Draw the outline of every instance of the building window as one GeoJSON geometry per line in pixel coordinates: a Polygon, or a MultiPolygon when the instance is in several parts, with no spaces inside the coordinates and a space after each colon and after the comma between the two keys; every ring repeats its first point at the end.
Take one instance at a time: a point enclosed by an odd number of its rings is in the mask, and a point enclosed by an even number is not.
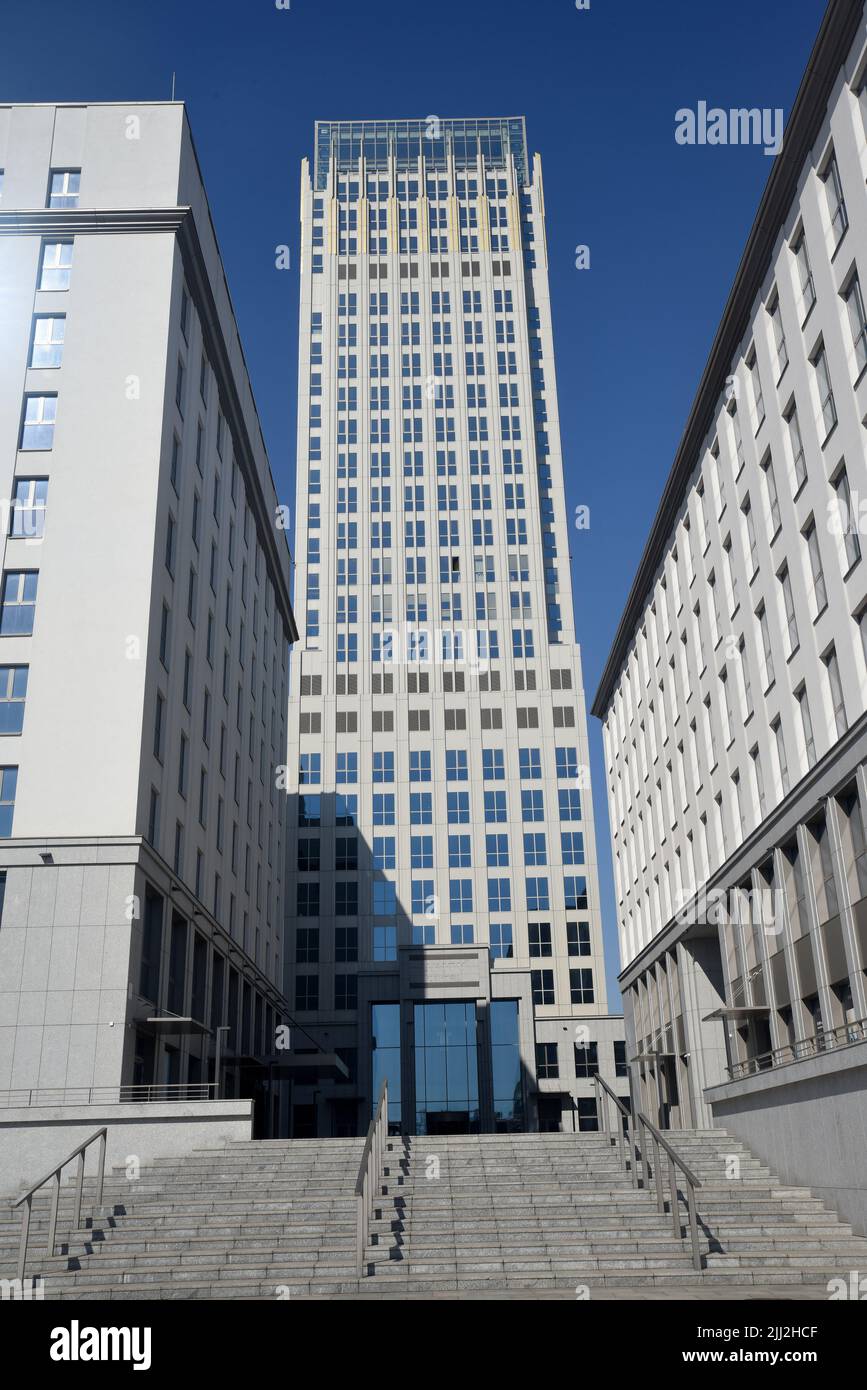
{"type": "Polygon", "coordinates": [[[29,668],[25,666],[0,666],[0,735],[22,733],[29,668]]]}
{"type": "Polygon", "coordinates": [[[854,348],[856,378],[860,376],[867,364],[867,315],[859,279],[856,273],[851,279],[844,293],[854,348]]]}
{"type": "Polygon", "coordinates": [[[51,395],[26,395],[24,401],[24,412],[21,431],[20,450],[25,451],[49,450],[53,448],[57,403],[56,393],[51,395]]]}
{"type": "Polygon", "coordinates": [[[66,169],[64,170],[52,170],[50,174],[48,208],[77,208],[79,204],[81,169],[66,169]]]}
{"type": "Polygon", "coordinates": [[[778,718],[771,726],[775,741],[781,790],[784,796],[790,791],[790,783],[785,743],[781,720],[778,718]]]}
{"type": "Polygon", "coordinates": [[[513,955],[513,933],[511,924],[499,923],[491,923],[489,929],[490,955],[492,959],[511,959],[513,955]]]}
{"type": "Polygon", "coordinates": [[[358,980],[356,974],[335,973],[335,997],[334,1006],[336,1010],[356,1010],[358,1005],[358,980]]]}
{"type": "Polygon", "coordinates": [[[777,379],[781,378],[788,364],[788,353],[783,325],[779,298],[775,295],[772,305],[768,309],[772,325],[773,337],[777,359],[777,379]]]}
{"type": "Polygon", "coordinates": [[[813,584],[813,594],[816,608],[815,617],[819,616],[827,606],[827,593],[817,530],[815,522],[812,518],[802,533],[806,544],[813,584]]]}
{"type": "Polygon", "coordinates": [[[556,1042],[536,1043],[536,1071],[538,1079],[559,1079],[559,1072],[558,1050],[556,1042]]]}
{"type": "Polygon", "coordinates": [[[583,922],[567,923],[567,947],[569,956],[589,956],[591,952],[589,923],[583,922]]]}
{"type": "Polygon", "coordinates": [[[553,970],[531,970],[531,981],[533,1000],[534,1005],[551,1005],[555,1004],[554,975],[553,970]]]}
{"type": "Polygon", "coordinates": [[[73,241],[63,241],[47,242],[43,243],[40,271],[39,289],[45,291],[60,291],[69,290],[73,249],[73,241]]]}
{"type": "Polygon", "coordinates": [[[784,565],[778,576],[782,591],[787,628],[790,655],[794,654],[799,645],[799,639],[793,594],[788,566],[784,565]]]}
{"type": "Polygon", "coordinates": [[[38,579],[38,571],[6,571],[3,577],[2,599],[0,597],[0,636],[21,635],[32,635],[35,613],[38,579]]]}
{"type": "Polygon", "coordinates": [[[571,1000],[571,1004],[589,1004],[594,1003],[593,972],[589,967],[569,970],[571,1000]]]}
{"type": "Polygon", "coordinates": [[[623,1040],[614,1040],[614,1053],[615,1075],[618,1079],[628,1077],[628,1069],[626,1051],[626,1042],[623,1040]]]}
{"type": "Polygon", "coordinates": [[[599,1127],[597,1114],[596,1099],[592,1098],[578,1098],[575,1103],[578,1130],[582,1132],[597,1131],[599,1127]]]}
{"type": "Polygon", "coordinates": [[[47,498],[48,480],[18,477],[14,481],[10,534],[14,537],[21,537],[35,539],[43,536],[47,498]]]}
{"type": "Polygon", "coordinates": [[[848,217],[836,158],[832,157],[823,176],[827,197],[832,234],[835,248],[839,243],[848,228],[848,217]]]}
{"type": "Polygon", "coordinates": [[[310,1011],[318,1009],[319,1003],[319,987],[318,974],[303,974],[296,977],[295,1001],[295,1008],[299,1011],[310,1011]]]}
{"type": "Polygon", "coordinates": [[[790,445],[791,446],[796,493],[800,490],[807,478],[807,467],[804,449],[797,412],[793,403],[785,416],[788,428],[790,445]]]}
{"type": "Polygon", "coordinates": [[[450,940],[452,945],[468,945],[473,944],[474,938],[474,929],[472,923],[465,923],[461,924],[451,924],[450,931],[450,940]]]}
{"type": "Polygon", "coordinates": [[[358,927],[338,926],[335,929],[335,962],[340,963],[346,963],[358,961],[358,927]]]}
{"type": "Polygon", "coordinates": [[[802,686],[795,696],[800,712],[806,760],[808,767],[814,766],[817,757],[812,720],[806,688],[802,686]]]}
{"type": "Polygon", "coordinates": [[[17,784],[18,770],[17,766],[0,768],[0,838],[6,838],[11,837],[17,784]]]}
{"type": "Polygon", "coordinates": [[[575,1073],[577,1078],[591,1078],[599,1074],[598,1055],[598,1044],[593,1041],[586,1044],[574,1044],[575,1066],[575,1073]]]}
{"type": "Polygon", "coordinates": [[[838,738],[842,737],[848,726],[845,708],[843,689],[836,649],[832,646],[823,658],[823,662],[826,668],[834,726],[838,738]]]}
{"type": "Polygon", "coordinates": [[[802,298],[802,316],[805,321],[815,303],[816,294],[805,237],[802,231],[797,242],[793,248],[797,269],[802,298]]]}
{"type": "Polygon", "coordinates": [[[815,377],[826,437],[831,433],[837,422],[837,415],[825,349],[823,344],[811,359],[815,373],[815,377]]]}
{"type": "Polygon", "coordinates": [[[61,364],[65,332],[65,315],[38,315],[34,317],[29,366],[33,368],[58,368],[61,364]]]}
{"type": "Polygon", "coordinates": [[[848,571],[861,558],[861,549],[859,533],[859,518],[853,514],[852,503],[847,471],[844,465],[839,471],[832,483],[837,499],[840,529],[843,539],[848,571]]]}

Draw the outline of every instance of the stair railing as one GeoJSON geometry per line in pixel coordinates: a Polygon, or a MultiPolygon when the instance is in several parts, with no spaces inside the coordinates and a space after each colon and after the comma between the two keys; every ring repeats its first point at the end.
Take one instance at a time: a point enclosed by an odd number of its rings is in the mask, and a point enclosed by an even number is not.
{"type": "Polygon", "coordinates": [[[388,1100],[387,1081],[383,1081],[375,1113],[370,1123],[363,1150],[355,1188],[356,1204],[356,1265],[358,1277],[362,1275],[366,1248],[368,1243],[370,1224],[373,1216],[375,1195],[379,1196],[388,1136],[388,1100]]]}
{"type": "Polygon", "coordinates": [[[102,1127],[75,1149],[12,1205],[12,1209],[23,1206],[21,1235],[19,1249],[17,1273],[19,1283],[23,1282],[27,1255],[33,1195],[53,1179],[54,1187],[52,1195],[48,1234],[47,1253],[48,1258],[54,1257],[61,1183],[61,1171],[74,1159],[78,1158],[78,1164],[72,1230],[77,1229],[80,1223],[86,1150],[95,1142],[99,1140],[99,1151],[96,1190],[93,1211],[102,1205],[106,1149],[107,1127],[102,1127]]]}
{"type": "Polygon", "coordinates": [[[669,1205],[675,1237],[683,1238],[679,1204],[680,1196],[677,1180],[677,1168],[683,1176],[684,1199],[687,1207],[689,1235],[694,1269],[701,1270],[702,1262],[699,1241],[695,1193],[702,1185],[699,1179],[658,1130],[643,1113],[639,1111],[637,1119],[641,1141],[641,1160],[644,1171],[655,1178],[657,1206],[661,1214],[665,1211],[662,1169],[664,1155],[667,1160],[670,1195],[669,1205]],[[649,1164],[649,1146],[647,1142],[648,1134],[654,1146],[652,1168],[649,1164]]]}
{"type": "Polygon", "coordinates": [[[602,1118],[602,1127],[608,1134],[612,1146],[619,1144],[620,1165],[624,1173],[629,1175],[634,1187],[638,1187],[638,1177],[635,1159],[636,1147],[632,1116],[630,1112],[613,1090],[600,1075],[596,1074],[593,1078],[596,1090],[597,1108],[602,1118]],[[614,1105],[613,1118],[609,1107],[609,1099],[614,1105]]]}
{"type": "Polygon", "coordinates": [[[666,1204],[663,1181],[663,1162],[667,1162],[670,1194],[669,1205],[674,1235],[679,1239],[686,1239],[681,1223],[677,1169],[683,1176],[684,1199],[687,1207],[688,1229],[693,1265],[699,1271],[702,1267],[695,1193],[702,1183],[658,1130],[641,1111],[634,1117],[605,1080],[597,1074],[594,1079],[601,1126],[608,1135],[612,1145],[619,1143],[620,1165],[624,1173],[629,1173],[634,1186],[649,1190],[651,1178],[655,1184],[657,1208],[664,1215],[666,1204]],[[610,1099],[614,1103],[613,1124],[608,1103],[610,1099]]]}

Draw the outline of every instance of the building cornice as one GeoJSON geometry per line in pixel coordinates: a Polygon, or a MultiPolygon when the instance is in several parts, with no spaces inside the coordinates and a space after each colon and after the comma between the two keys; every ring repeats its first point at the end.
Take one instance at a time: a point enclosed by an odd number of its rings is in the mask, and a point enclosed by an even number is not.
{"type": "Polygon", "coordinates": [[[147,209],[37,209],[0,212],[0,235],[46,235],[168,233],[177,236],[188,283],[198,308],[208,359],[217,377],[221,405],[232,434],[236,457],[247,487],[248,498],[274,586],[277,602],[290,643],[300,637],[292,609],[288,583],[280,559],[275,517],[270,516],[256,466],[255,457],[237,387],[192,209],[188,206],[147,209]]]}
{"type": "Polygon", "coordinates": [[[694,401],[591,708],[596,718],[604,718],[677,519],[704,440],[710,427],[730,371],[731,362],[747,328],[755,300],[761,290],[781,228],[796,195],[801,173],[822,125],[833,88],[855,38],[864,8],[864,0],[830,0],[787,123],[781,152],[776,156],[706,365],[694,401]]]}

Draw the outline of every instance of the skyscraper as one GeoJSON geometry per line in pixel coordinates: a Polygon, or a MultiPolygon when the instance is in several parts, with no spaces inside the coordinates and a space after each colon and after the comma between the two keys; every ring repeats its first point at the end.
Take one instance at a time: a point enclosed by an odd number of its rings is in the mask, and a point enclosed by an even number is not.
{"type": "Polygon", "coordinates": [[[303,164],[295,603],[304,640],[290,667],[288,870],[296,882],[288,907],[287,984],[297,1017],[322,1046],[339,1051],[350,1070],[346,1083],[294,1089],[293,1133],[352,1133],[365,1128],[383,1077],[389,1079],[391,1123],[413,1132],[596,1126],[592,1074],[626,1074],[618,1022],[607,1015],[580,656],[574,629],[547,271],[541,163],[529,162],[523,118],[448,119],[317,122],[313,165],[303,164]]]}

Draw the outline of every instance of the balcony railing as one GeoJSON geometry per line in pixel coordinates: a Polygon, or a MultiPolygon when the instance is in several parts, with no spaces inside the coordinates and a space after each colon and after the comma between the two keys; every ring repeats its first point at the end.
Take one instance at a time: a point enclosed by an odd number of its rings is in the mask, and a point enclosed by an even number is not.
{"type": "Polygon", "coordinates": [[[827,1052],[867,1040],[867,1019],[843,1024],[833,1029],[822,1030],[813,1037],[797,1041],[734,1064],[728,1071],[732,1080],[742,1079],[774,1068],[809,1059],[827,1052]]]}
{"type": "Polygon", "coordinates": [[[102,1105],[126,1103],[152,1103],[184,1101],[205,1101],[219,1098],[216,1083],[167,1084],[160,1083],[137,1085],[55,1088],[19,1088],[0,1091],[0,1108],[47,1106],[102,1105]]]}

